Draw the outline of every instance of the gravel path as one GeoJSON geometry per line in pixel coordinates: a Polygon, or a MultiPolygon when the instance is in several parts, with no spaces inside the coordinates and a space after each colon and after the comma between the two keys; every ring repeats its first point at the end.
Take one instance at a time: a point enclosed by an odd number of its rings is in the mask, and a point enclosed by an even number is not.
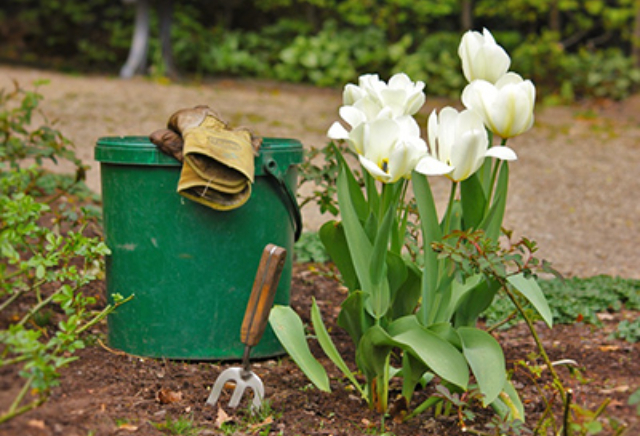
{"type": "MultiPolygon", "coordinates": [[[[553,107],[538,110],[536,125],[530,132],[508,143],[518,152],[519,160],[513,164],[509,200],[505,226],[538,242],[540,249],[539,256],[550,261],[566,276],[586,276],[605,274],[640,279],[640,115],[640,95],[621,103],[606,103],[592,107],[553,107]]],[[[337,117],[337,109],[341,103],[341,91],[261,82],[218,81],[205,84],[166,84],[140,78],[124,81],[114,77],[65,75],[46,71],[0,66],[0,88],[11,88],[13,78],[28,90],[35,79],[48,79],[50,83],[39,88],[45,99],[41,107],[50,120],[56,120],[56,127],[75,143],[78,156],[91,166],[87,182],[90,188],[99,193],[99,167],[92,157],[97,137],[114,135],[146,135],[165,125],[169,116],[178,109],[204,103],[216,108],[235,126],[244,125],[264,136],[297,138],[307,147],[326,145],[326,129],[337,117]]],[[[303,212],[306,230],[315,230],[327,218],[311,208],[305,208],[303,212]]],[[[434,192],[441,205],[446,200],[445,183],[434,179],[434,192]]],[[[431,99],[424,110],[425,116],[434,107],[442,107],[441,103],[431,99]]]]}

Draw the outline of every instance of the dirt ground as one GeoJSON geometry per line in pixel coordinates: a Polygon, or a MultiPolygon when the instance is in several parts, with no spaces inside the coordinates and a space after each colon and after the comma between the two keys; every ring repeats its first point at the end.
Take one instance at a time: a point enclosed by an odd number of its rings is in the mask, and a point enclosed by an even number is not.
{"type": "MultiPolygon", "coordinates": [[[[639,279],[638,256],[640,210],[638,172],[640,168],[640,96],[621,103],[604,102],[587,106],[540,108],[534,130],[509,144],[518,152],[519,161],[513,165],[506,226],[539,242],[541,255],[567,276],[615,275],[639,279]]],[[[111,77],[85,77],[0,66],[0,88],[10,86],[13,78],[26,88],[35,79],[51,80],[39,90],[46,96],[41,108],[76,145],[79,156],[92,166],[87,184],[99,193],[99,165],[93,161],[93,150],[97,137],[115,135],[144,135],[163,126],[171,113],[177,109],[205,103],[215,107],[235,125],[249,126],[263,136],[299,138],[307,147],[325,145],[327,127],[334,121],[341,101],[340,91],[249,81],[221,81],[197,84],[163,84],[141,78],[125,81],[111,77]]],[[[0,436],[172,435],[156,426],[181,417],[193,421],[199,435],[225,434],[220,427],[220,409],[204,406],[212,383],[228,363],[182,362],[131,356],[96,343],[79,353],[80,358],[63,372],[60,387],[54,390],[51,400],[41,408],[0,426],[0,436]]],[[[637,312],[609,314],[602,329],[580,323],[539,330],[552,360],[571,359],[577,363],[576,370],[559,369],[565,383],[574,390],[575,410],[595,410],[605,401],[609,402],[600,420],[604,427],[602,435],[613,435],[616,421],[627,425],[625,436],[640,435],[640,418],[626,400],[640,385],[640,346],[608,337],[619,320],[638,317],[637,312]]],[[[235,434],[332,435],[381,434],[380,417],[368,409],[325,357],[322,362],[329,372],[333,392],[327,395],[314,389],[288,357],[258,361],[253,368],[264,381],[273,412],[253,421],[245,415],[222,407],[237,426],[235,434]]],[[[312,272],[320,266],[295,265],[292,284],[291,305],[307,322],[311,297],[315,297],[344,357],[353,356],[352,344],[335,323],[337,304],[345,297],[339,285],[325,275],[312,272]]],[[[528,418],[533,424],[546,410],[539,392],[550,379],[544,370],[536,385],[522,363],[541,364],[533,355],[535,347],[524,325],[497,334],[524,401],[528,418]]],[[[385,429],[396,435],[463,435],[455,411],[450,414],[427,413],[402,424],[387,420],[385,429]]],[[[19,376],[9,367],[0,369],[0,409],[4,409],[19,387],[19,376]]],[[[311,208],[303,210],[306,230],[315,230],[326,219],[311,208]]],[[[490,414],[475,407],[476,419],[468,423],[474,430],[485,431],[490,414]]],[[[447,194],[434,179],[435,193],[443,203],[447,194]]],[[[432,98],[424,112],[424,120],[431,109],[445,103],[432,98]]],[[[432,387],[417,393],[416,404],[433,393],[432,387]]],[[[93,333],[103,338],[106,325],[99,325],[93,333]]],[[[94,293],[103,293],[103,283],[97,283],[94,293]]],[[[401,386],[393,385],[393,399],[401,386]]],[[[557,413],[559,404],[557,398],[552,402],[557,413]]],[[[316,346],[314,354],[323,356],[316,346]]]]}
{"type": "MultiPolygon", "coordinates": [[[[264,382],[270,412],[253,421],[244,410],[238,411],[227,407],[231,391],[225,391],[219,407],[205,406],[213,382],[223,370],[238,363],[181,362],[132,356],[97,344],[78,352],[79,359],[63,371],[60,387],[55,389],[50,400],[38,409],[0,426],[0,436],[105,436],[118,435],[155,436],[176,434],[205,436],[229,434],[246,435],[340,435],[344,436],[382,434],[380,416],[371,411],[313,341],[312,350],[328,371],[333,392],[325,393],[313,388],[290,358],[275,358],[252,363],[252,368],[264,382]],[[169,419],[174,422],[181,419],[193,422],[194,433],[172,433],[158,428],[169,419]]],[[[603,426],[602,435],[617,435],[616,428],[627,425],[625,436],[640,435],[640,418],[627,402],[630,394],[640,386],[640,346],[609,338],[620,319],[638,315],[630,313],[618,313],[607,318],[602,329],[580,323],[556,326],[550,330],[538,324],[538,330],[552,362],[571,358],[577,365],[570,374],[566,367],[557,367],[565,386],[573,389],[575,414],[578,422],[590,420],[588,415],[604,404],[605,410],[599,420],[603,426]]],[[[558,418],[560,414],[560,401],[549,393],[550,374],[545,369],[537,380],[529,369],[542,364],[528,330],[522,325],[496,334],[504,350],[508,369],[514,374],[512,379],[524,402],[527,421],[533,426],[546,410],[541,395],[548,397],[558,418]]],[[[347,334],[334,324],[338,309],[336,302],[344,299],[344,293],[333,279],[313,272],[319,265],[298,264],[293,272],[291,305],[308,324],[311,298],[316,298],[332,337],[350,367],[355,369],[353,347],[347,334]]],[[[462,431],[455,408],[452,413],[436,415],[431,410],[403,423],[386,420],[384,429],[397,436],[461,436],[474,433],[462,431]]],[[[0,369],[0,410],[4,409],[20,387],[15,370],[0,369]]],[[[465,422],[471,429],[484,432],[492,414],[476,405],[472,409],[477,417],[465,422]]],[[[416,392],[413,408],[435,392],[432,386],[416,392]]],[[[400,395],[400,382],[393,382],[390,399],[400,395]]],[[[100,325],[93,333],[104,338],[105,326],[100,325]]]]}

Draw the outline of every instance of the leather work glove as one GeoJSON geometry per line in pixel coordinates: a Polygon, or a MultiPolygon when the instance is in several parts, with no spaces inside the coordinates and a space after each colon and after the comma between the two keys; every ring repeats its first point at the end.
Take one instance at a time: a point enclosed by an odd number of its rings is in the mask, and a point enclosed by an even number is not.
{"type": "Polygon", "coordinates": [[[173,114],[169,119],[168,128],[154,132],[150,137],[151,141],[158,146],[160,150],[184,162],[178,186],[178,192],[188,198],[217,210],[230,210],[242,206],[251,196],[251,185],[254,180],[254,158],[259,148],[261,140],[255,137],[246,129],[230,129],[217,113],[207,106],[197,106],[191,109],[182,109],[173,114]]]}

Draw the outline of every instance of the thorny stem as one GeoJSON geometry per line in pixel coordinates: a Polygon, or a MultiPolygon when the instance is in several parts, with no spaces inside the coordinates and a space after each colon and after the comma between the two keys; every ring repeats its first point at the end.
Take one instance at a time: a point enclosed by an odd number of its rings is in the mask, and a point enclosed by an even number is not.
{"type": "MultiPolygon", "coordinates": [[[[17,410],[19,405],[24,398],[28,391],[36,376],[33,375],[27,379],[22,388],[15,398],[8,411],[5,415],[15,416],[17,410]]],[[[0,418],[0,423],[3,422],[2,419],[4,416],[0,418]]]]}
{"type": "Polygon", "coordinates": [[[566,393],[566,397],[564,402],[563,425],[563,436],[571,436],[572,432],[570,426],[570,408],[573,395],[572,389],[567,389],[566,393]]]}
{"type": "Polygon", "coordinates": [[[519,313],[517,309],[510,314],[505,318],[495,324],[491,326],[486,329],[487,333],[491,333],[502,326],[503,325],[507,323],[516,317],[519,313]]]}
{"type": "MultiPolygon", "coordinates": [[[[0,416],[0,424],[4,423],[17,416],[36,408],[46,401],[47,396],[43,395],[39,398],[24,406],[18,407],[26,395],[36,376],[32,375],[25,383],[13,402],[8,411],[0,416]]],[[[107,315],[118,307],[134,298],[134,295],[130,295],[129,297],[106,307],[75,332],[79,335],[99,322],[107,315]]],[[[55,354],[60,352],[63,344],[59,343],[52,353],[55,354]]],[[[11,363],[17,363],[27,359],[18,358],[11,360],[11,363]]],[[[26,321],[25,318],[31,315],[37,311],[30,311],[21,322],[26,321]]]]}
{"type": "MultiPolygon", "coordinates": [[[[57,288],[57,290],[44,300],[41,301],[24,315],[24,316],[17,325],[22,327],[30,318],[53,300],[55,296],[62,292],[63,287],[57,288]]],[[[74,294],[77,289],[77,286],[74,290],[74,294]]]]}
{"type": "Polygon", "coordinates": [[[543,359],[549,370],[559,390],[563,402],[566,402],[566,391],[548,356],[540,338],[531,320],[527,315],[522,306],[517,300],[506,284],[503,279],[500,279],[503,288],[512,302],[525,320],[543,359]]]}
{"type": "Polygon", "coordinates": [[[21,295],[27,291],[25,291],[21,290],[16,292],[10,297],[6,300],[0,306],[0,313],[4,310],[12,303],[21,295]]]}

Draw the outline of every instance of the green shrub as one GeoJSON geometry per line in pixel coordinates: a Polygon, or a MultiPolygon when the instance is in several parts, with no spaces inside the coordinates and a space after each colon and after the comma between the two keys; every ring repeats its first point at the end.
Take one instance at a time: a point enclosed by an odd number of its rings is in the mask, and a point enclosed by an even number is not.
{"type": "Polygon", "coordinates": [[[383,32],[373,27],[359,30],[341,28],[334,22],[326,22],[321,31],[314,35],[300,35],[295,38],[292,43],[280,52],[279,61],[275,66],[275,77],[280,80],[299,82],[307,82],[320,86],[336,86],[346,82],[355,81],[359,74],[367,72],[377,72],[383,75],[389,70],[387,51],[389,47],[383,32]]]}
{"type": "Polygon", "coordinates": [[[87,285],[102,277],[107,248],[100,237],[87,235],[85,230],[92,220],[70,192],[70,187],[80,183],[85,169],[72,151],[70,141],[47,123],[37,128],[31,126],[32,116],[42,98],[37,92],[24,91],[17,85],[12,92],[0,91],[0,216],[0,350],[0,367],[15,368],[25,382],[8,409],[0,412],[0,424],[42,404],[50,394],[50,389],[58,384],[58,370],[75,359],[73,353],[84,346],[84,333],[123,301],[115,295],[116,304],[95,312],[96,295],[84,295],[87,285]],[[52,161],[67,160],[75,163],[78,169],[76,176],[71,178],[50,177],[41,165],[46,158],[52,161]]]}
{"type": "Polygon", "coordinates": [[[393,73],[404,72],[411,77],[426,82],[426,92],[431,95],[458,97],[466,83],[465,79],[460,73],[460,58],[456,55],[460,37],[457,33],[449,33],[437,33],[431,34],[423,39],[413,51],[406,50],[402,56],[396,56],[397,59],[393,68],[393,73]]]}
{"type": "MultiPolygon", "coordinates": [[[[601,275],[588,278],[572,278],[564,280],[556,279],[539,281],[540,286],[549,302],[554,321],[558,324],[570,324],[581,321],[598,326],[603,325],[597,315],[604,312],[618,312],[624,308],[630,310],[640,310],[640,280],[626,279],[601,275]]],[[[513,305],[505,298],[499,297],[484,314],[487,323],[494,324],[506,318],[514,309],[513,305]]],[[[619,327],[617,336],[624,339],[638,337],[638,321],[628,322],[622,321],[619,327]]]]}

